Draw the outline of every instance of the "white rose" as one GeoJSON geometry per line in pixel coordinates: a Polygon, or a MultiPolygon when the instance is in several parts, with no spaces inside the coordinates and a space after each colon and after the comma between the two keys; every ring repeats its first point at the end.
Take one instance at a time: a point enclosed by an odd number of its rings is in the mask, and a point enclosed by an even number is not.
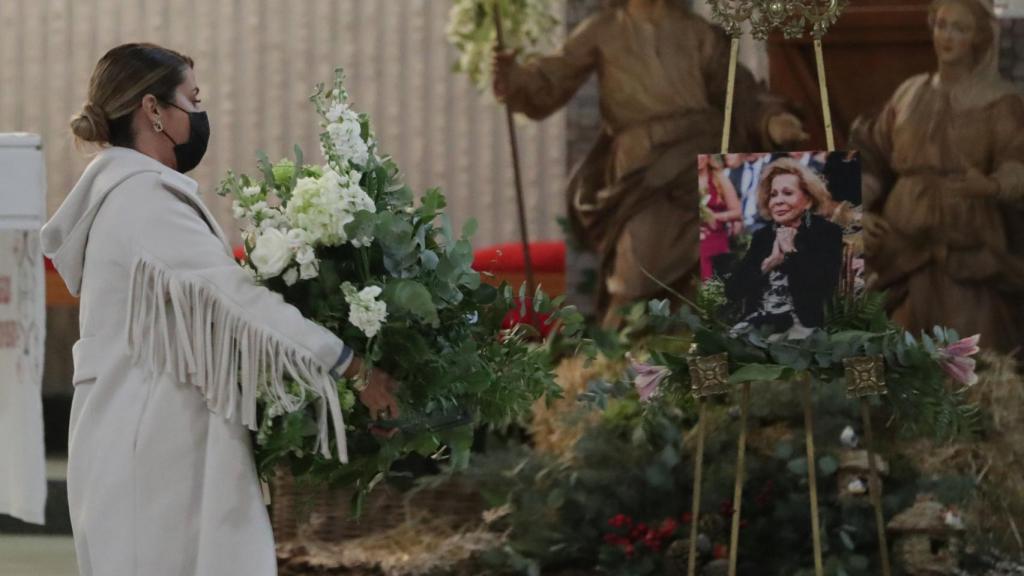
{"type": "Polygon", "coordinates": [[[280,274],[292,260],[292,251],[287,236],[279,230],[270,228],[261,232],[256,241],[255,247],[250,256],[253,263],[261,275],[266,278],[274,277],[280,274]]]}

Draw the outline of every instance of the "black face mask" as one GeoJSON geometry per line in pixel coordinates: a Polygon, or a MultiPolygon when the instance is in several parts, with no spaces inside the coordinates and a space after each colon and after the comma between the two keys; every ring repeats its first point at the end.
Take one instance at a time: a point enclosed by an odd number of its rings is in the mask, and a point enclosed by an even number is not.
{"type": "Polygon", "coordinates": [[[164,131],[162,132],[174,145],[174,151],[178,172],[186,173],[194,169],[201,161],[206,151],[210,136],[210,126],[206,111],[194,112],[188,111],[170,102],[170,105],[188,114],[190,123],[189,140],[179,144],[164,131]]]}

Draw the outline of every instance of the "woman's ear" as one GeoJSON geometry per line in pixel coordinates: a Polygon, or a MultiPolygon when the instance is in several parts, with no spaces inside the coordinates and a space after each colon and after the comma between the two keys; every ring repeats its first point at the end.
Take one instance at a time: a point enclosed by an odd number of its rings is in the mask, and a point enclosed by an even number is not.
{"type": "Polygon", "coordinates": [[[160,116],[160,109],[156,97],[151,94],[146,94],[142,100],[142,109],[150,122],[155,122],[159,120],[160,116]]]}

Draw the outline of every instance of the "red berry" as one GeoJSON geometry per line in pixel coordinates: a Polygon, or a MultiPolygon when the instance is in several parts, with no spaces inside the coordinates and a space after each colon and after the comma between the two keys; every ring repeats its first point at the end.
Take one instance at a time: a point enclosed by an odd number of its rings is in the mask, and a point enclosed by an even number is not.
{"type": "Polygon", "coordinates": [[[713,557],[716,559],[723,559],[728,557],[728,549],[725,545],[721,544],[716,544],[713,549],[713,557]]]}

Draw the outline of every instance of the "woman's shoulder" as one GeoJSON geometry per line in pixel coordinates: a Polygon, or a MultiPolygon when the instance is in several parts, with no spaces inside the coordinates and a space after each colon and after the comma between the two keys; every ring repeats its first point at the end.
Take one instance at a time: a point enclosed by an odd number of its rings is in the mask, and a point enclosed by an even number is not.
{"type": "Polygon", "coordinates": [[[826,239],[832,238],[841,239],[843,230],[841,226],[820,215],[812,214],[808,230],[811,235],[826,239]]]}
{"type": "Polygon", "coordinates": [[[774,238],[775,234],[775,227],[770,222],[769,224],[761,227],[754,232],[751,237],[753,243],[762,240],[774,238]]]}

